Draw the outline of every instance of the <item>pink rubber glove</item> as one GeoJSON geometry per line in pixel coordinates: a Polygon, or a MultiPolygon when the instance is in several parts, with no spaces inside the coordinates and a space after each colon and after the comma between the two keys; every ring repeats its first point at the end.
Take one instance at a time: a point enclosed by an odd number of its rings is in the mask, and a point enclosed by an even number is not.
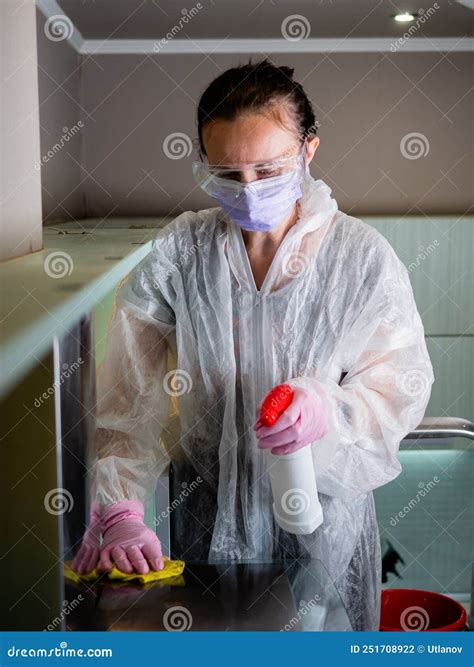
{"type": "Polygon", "coordinates": [[[303,388],[295,387],[293,399],[291,403],[281,415],[277,422],[272,427],[263,427],[258,417],[254,427],[259,442],[258,446],[262,449],[271,449],[272,454],[280,455],[289,454],[323,437],[329,429],[329,420],[321,397],[310,392],[303,388]]]}
{"type": "Polygon", "coordinates": [[[98,565],[100,550],[100,536],[101,532],[99,507],[97,503],[93,501],[90,511],[89,523],[84,534],[80,548],[72,562],[71,568],[79,574],[86,574],[92,571],[98,565]]]}
{"type": "Polygon", "coordinates": [[[100,552],[99,570],[109,571],[114,564],[123,572],[130,574],[134,571],[141,574],[145,574],[151,570],[161,570],[164,566],[160,542],[155,533],[144,525],[144,509],[142,503],[136,501],[126,500],[109,506],[104,512],[102,518],[103,543],[100,552]]]}

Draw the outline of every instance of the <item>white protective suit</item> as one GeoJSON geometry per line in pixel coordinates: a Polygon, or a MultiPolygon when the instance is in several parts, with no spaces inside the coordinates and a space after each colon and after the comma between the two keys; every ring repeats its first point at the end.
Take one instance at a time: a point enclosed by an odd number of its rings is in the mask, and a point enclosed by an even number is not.
{"type": "Polygon", "coordinates": [[[339,211],[328,186],[307,174],[303,183],[299,219],[284,237],[260,290],[256,289],[240,229],[218,208],[183,213],[158,233],[151,253],[120,285],[98,389],[96,497],[102,507],[126,498],[145,501],[170,458],[173,470],[173,493],[180,503],[171,513],[173,525],[172,557],[191,560],[268,559],[306,555],[321,559],[336,583],[356,630],[378,629],[381,557],[372,490],[394,479],[402,470],[396,456],[400,440],[422,420],[434,378],[407,272],[387,241],[375,229],[339,211]],[[271,491],[263,451],[259,449],[253,428],[257,404],[274,385],[290,381],[312,388],[318,382],[326,394],[331,426],[327,437],[310,445],[325,522],[310,536],[293,536],[280,529],[273,520],[271,491]],[[180,493],[186,484],[192,491],[184,497],[180,493]],[[174,383],[169,373],[177,368],[174,383]]]}

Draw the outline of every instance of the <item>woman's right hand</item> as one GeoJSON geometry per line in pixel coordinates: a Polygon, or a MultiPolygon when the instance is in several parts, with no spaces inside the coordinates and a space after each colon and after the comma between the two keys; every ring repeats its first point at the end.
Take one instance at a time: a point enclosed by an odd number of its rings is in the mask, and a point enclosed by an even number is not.
{"type": "Polygon", "coordinates": [[[160,541],[154,532],[144,524],[144,510],[141,502],[125,500],[115,504],[106,509],[102,516],[102,522],[103,542],[100,550],[99,571],[109,571],[114,564],[123,572],[130,574],[135,571],[140,574],[145,574],[152,570],[161,570],[164,566],[160,541]]]}

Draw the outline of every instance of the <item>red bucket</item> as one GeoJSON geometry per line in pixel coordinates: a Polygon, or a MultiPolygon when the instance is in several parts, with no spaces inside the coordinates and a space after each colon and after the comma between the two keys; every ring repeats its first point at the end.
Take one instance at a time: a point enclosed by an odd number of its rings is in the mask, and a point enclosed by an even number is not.
{"type": "Polygon", "coordinates": [[[384,589],[381,595],[381,614],[380,631],[463,631],[466,624],[466,611],[461,604],[449,597],[434,592],[412,589],[384,589]]]}

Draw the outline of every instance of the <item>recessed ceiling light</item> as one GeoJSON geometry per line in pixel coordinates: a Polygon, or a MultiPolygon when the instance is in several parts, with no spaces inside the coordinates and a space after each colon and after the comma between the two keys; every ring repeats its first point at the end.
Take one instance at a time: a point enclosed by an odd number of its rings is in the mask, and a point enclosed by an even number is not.
{"type": "Polygon", "coordinates": [[[419,14],[413,13],[406,12],[398,14],[392,16],[393,19],[398,22],[410,22],[416,19],[418,15],[419,14]]]}

